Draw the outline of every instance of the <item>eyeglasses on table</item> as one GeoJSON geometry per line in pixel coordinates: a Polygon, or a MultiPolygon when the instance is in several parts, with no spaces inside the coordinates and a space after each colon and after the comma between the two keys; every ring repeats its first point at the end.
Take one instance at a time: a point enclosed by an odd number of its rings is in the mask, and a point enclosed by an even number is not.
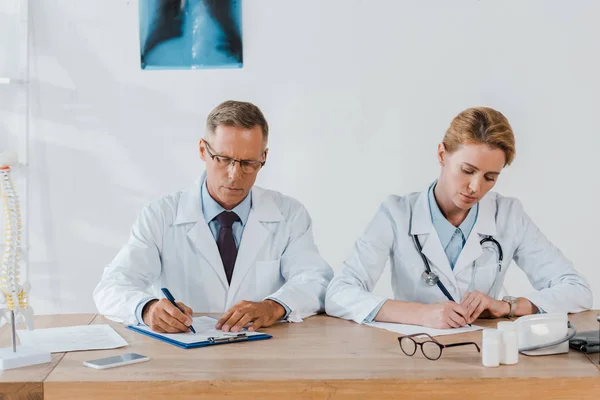
{"type": "Polygon", "coordinates": [[[444,348],[472,345],[480,352],[479,346],[473,342],[464,342],[449,344],[442,344],[428,334],[424,333],[417,333],[415,334],[399,337],[398,338],[399,344],[402,351],[408,356],[412,356],[416,353],[417,347],[420,347],[423,354],[427,359],[435,361],[440,358],[444,348]],[[417,342],[414,338],[419,336],[426,336],[427,338],[423,341],[417,342]]]}

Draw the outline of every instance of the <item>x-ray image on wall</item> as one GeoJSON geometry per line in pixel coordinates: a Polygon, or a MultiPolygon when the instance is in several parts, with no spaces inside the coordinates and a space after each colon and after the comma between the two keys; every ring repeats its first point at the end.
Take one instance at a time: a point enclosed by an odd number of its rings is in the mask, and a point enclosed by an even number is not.
{"type": "Polygon", "coordinates": [[[141,65],[143,69],[185,69],[208,68],[242,68],[243,62],[241,27],[241,0],[139,0],[141,65]]]}

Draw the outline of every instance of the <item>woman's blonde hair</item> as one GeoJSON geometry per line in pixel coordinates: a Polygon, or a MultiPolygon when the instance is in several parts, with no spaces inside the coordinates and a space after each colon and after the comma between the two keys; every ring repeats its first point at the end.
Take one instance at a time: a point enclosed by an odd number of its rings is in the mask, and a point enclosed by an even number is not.
{"type": "Polygon", "coordinates": [[[451,153],[457,150],[460,145],[471,143],[480,144],[485,144],[492,148],[502,150],[505,155],[505,165],[510,165],[515,157],[515,143],[513,131],[506,117],[500,112],[490,108],[484,107],[478,107],[465,110],[456,116],[451,123],[444,137],[443,142],[445,149],[451,153]]]}

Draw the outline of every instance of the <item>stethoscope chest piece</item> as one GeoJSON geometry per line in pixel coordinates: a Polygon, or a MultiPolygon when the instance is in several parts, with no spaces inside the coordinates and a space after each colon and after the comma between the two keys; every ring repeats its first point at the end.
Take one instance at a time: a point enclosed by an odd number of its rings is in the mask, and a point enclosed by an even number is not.
{"type": "Polygon", "coordinates": [[[427,284],[431,286],[435,286],[438,282],[439,278],[437,274],[431,271],[424,271],[422,275],[425,282],[427,284]]]}

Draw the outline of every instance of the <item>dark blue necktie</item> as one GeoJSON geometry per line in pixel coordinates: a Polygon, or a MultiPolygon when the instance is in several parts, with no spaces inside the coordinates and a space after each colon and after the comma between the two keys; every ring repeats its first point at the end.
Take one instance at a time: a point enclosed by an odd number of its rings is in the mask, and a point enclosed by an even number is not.
{"type": "Polygon", "coordinates": [[[228,283],[230,284],[238,251],[235,243],[232,229],[233,223],[239,220],[238,215],[234,212],[224,211],[215,218],[220,223],[220,228],[217,240],[217,244],[224,268],[228,283]]]}

